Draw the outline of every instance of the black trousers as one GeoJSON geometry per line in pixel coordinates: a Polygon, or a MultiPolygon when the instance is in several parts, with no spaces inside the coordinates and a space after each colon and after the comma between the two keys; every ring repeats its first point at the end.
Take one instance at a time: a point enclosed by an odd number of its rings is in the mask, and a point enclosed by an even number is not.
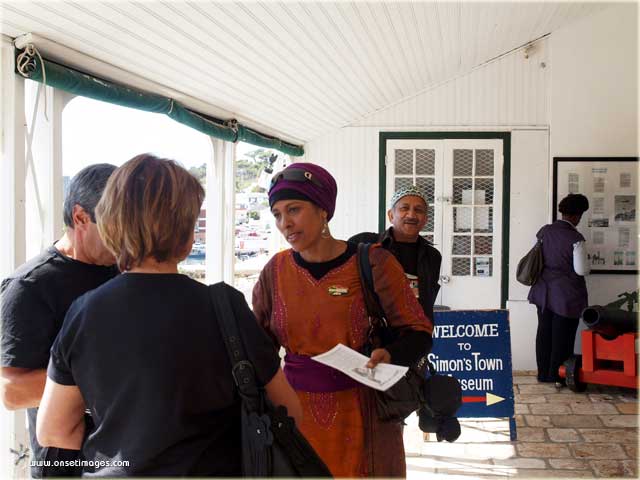
{"type": "Polygon", "coordinates": [[[575,318],[570,318],[561,316],[547,309],[543,310],[538,306],[538,325],[536,339],[536,355],[538,374],[538,380],[542,382],[553,382],[561,380],[558,373],[559,367],[573,354],[575,338],[578,325],[579,319],[575,318]]]}

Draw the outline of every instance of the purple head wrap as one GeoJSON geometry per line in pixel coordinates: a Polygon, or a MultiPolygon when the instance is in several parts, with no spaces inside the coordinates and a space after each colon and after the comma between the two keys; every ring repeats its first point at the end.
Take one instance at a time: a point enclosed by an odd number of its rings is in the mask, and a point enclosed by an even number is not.
{"type": "Polygon", "coordinates": [[[273,179],[278,181],[269,189],[269,201],[270,207],[279,200],[295,198],[301,198],[297,195],[289,196],[288,193],[292,191],[301,195],[327,212],[327,220],[332,219],[335,209],[335,205],[337,194],[337,185],[332,175],[325,169],[317,165],[310,163],[293,163],[286,168],[281,172],[275,174],[273,179]],[[299,170],[307,174],[303,175],[312,179],[308,179],[304,178],[296,179],[279,178],[279,175],[290,170],[299,170]]]}

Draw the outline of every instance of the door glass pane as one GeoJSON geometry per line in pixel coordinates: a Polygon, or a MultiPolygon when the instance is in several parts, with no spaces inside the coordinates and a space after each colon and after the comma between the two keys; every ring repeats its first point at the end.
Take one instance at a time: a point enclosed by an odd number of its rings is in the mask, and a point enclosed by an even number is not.
{"type": "Polygon", "coordinates": [[[404,174],[413,175],[413,150],[409,149],[396,149],[395,152],[395,174],[404,174]]]}
{"type": "Polygon", "coordinates": [[[452,276],[470,276],[470,269],[471,259],[468,257],[452,257],[452,276]]]}
{"type": "Polygon", "coordinates": [[[421,233],[431,232],[432,233],[434,229],[434,206],[430,204],[427,208],[427,221],[425,225],[421,231],[421,233]]]}
{"type": "Polygon", "coordinates": [[[453,207],[453,218],[454,226],[453,231],[457,233],[460,232],[471,232],[472,214],[472,207],[453,207]]]}
{"type": "Polygon", "coordinates": [[[434,203],[435,178],[427,178],[421,177],[416,179],[416,186],[422,189],[425,193],[427,197],[427,203],[434,203]]]}
{"type": "Polygon", "coordinates": [[[494,166],[494,151],[489,149],[478,149],[475,151],[476,155],[476,167],[475,176],[493,176],[494,166]]]}
{"type": "Polygon", "coordinates": [[[474,180],[475,186],[475,205],[489,205],[493,204],[494,192],[494,183],[492,178],[477,178],[474,180]]]}
{"type": "Polygon", "coordinates": [[[465,236],[455,235],[454,237],[453,235],[452,252],[450,252],[454,255],[471,255],[471,236],[465,236]]]}
{"type": "Polygon", "coordinates": [[[464,204],[471,205],[472,203],[472,187],[473,183],[471,178],[455,178],[452,180],[453,184],[453,204],[456,205],[464,204]]]}
{"type": "Polygon", "coordinates": [[[474,268],[473,275],[479,277],[492,277],[492,257],[474,257],[474,268]]]}
{"type": "Polygon", "coordinates": [[[479,255],[492,255],[492,248],[493,238],[490,236],[482,236],[476,235],[474,238],[474,254],[479,255]]]}
{"type": "Polygon", "coordinates": [[[416,149],[416,175],[435,175],[435,150],[431,149],[416,149]]]}
{"type": "Polygon", "coordinates": [[[493,233],[493,207],[475,207],[474,218],[474,232],[481,233],[493,233]]]}
{"type": "Polygon", "coordinates": [[[471,176],[473,173],[473,151],[469,149],[453,149],[453,176],[471,176]]]}
{"type": "Polygon", "coordinates": [[[394,191],[395,191],[401,188],[413,185],[413,181],[412,178],[402,177],[396,177],[394,180],[394,184],[395,186],[394,191]]]}

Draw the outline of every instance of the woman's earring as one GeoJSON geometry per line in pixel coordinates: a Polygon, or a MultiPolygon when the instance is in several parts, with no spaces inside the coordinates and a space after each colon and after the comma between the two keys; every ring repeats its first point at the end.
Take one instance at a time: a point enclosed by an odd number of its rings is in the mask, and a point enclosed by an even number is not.
{"type": "Polygon", "coordinates": [[[331,235],[328,224],[327,220],[325,220],[323,228],[321,232],[321,236],[324,238],[329,238],[331,235]]]}

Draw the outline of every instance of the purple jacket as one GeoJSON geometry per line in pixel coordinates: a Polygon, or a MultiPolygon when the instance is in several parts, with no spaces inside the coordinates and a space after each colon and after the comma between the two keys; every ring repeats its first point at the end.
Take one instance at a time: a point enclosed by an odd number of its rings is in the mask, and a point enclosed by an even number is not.
{"type": "Polygon", "coordinates": [[[552,224],[542,227],[537,234],[537,238],[542,240],[542,248],[544,263],[544,269],[535,284],[531,287],[528,297],[529,302],[534,304],[543,309],[546,308],[559,315],[571,318],[579,318],[583,309],[588,305],[588,299],[585,278],[575,273],[573,266],[573,244],[586,239],[568,222],[559,219],[552,224]]]}

